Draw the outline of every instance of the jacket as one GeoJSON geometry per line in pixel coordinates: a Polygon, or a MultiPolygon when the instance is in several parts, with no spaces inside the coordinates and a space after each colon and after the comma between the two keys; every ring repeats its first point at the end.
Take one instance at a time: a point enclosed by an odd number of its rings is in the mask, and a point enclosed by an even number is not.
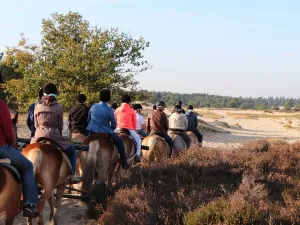
{"type": "Polygon", "coordinates": [[[131,130],[136,130],[137,123],[136,116],[134,109],[132,109],[130,105],[126,103],[122,103],[120,107],[116,109],[115,114],[114,112],[117,123],[117,128],[125,128],[131,130]]]}
{"type": "Polygon", "coordinates": [[[169,119],[169,129],[172,130],[177,130],[186,131],[186,130],[188,127],[188,120],[185,114],[179,113],[173,113],[169,119]]]}
{"type": "Polygon", "coordinates": [[[101,102],[93,105],[90,110],[88,116],[88,125],[87,130],[88,130],[95,133],[113,133],[115,128],[116,128],[116,122],[114,114],[112,108],[111,108],[105,103],[101,102]]]}
{"type": "Polygon", "coordinates": [[[7,105],[4,101],[0,100],[0,146],[3,146],[7,144],[12,146],[14,143],[15,138],[14,135],[11,118],[8,106],[7,105]]]}
{"type": "Polygon", "coordinates": [[[163,111],[159,110],[155,110],[148,116],[147,121],[147,130],[149,133],[152,132],[156,132],[163,131],[167,132],[168,130],[168,121],[167,116],[163,111]]]}
{"type": "Polygon", "coordinates": [[[69,124],[69,126],[71,133],[76,132],[83,133],[81,134],[86,134],[87,132],[88,120],[89,108],[85,105],[86,104],[80,103],[74,107],[70,110],[68,118],[69,124]]]}
{"type": "Polygon", "coordinates": [[[197,116],[192,110],[188,110],[186,114],[185,114],[188,120],[188,129],[193,129],[198,127],[198,121],[197,116]]]}
{"type": "Polygon", "coordinates": [[[36,142],[38,138],[42,137],[46,137],[56,142],[61,149],[65,150],[70,146],[70,142],[68,138],[62,136],[63,126],[63,110],[61,105],[55,100],[49,104],[49,106],[45,105],[42,101],[40,104],[35,105],[34,115],[36,131],[34,136],[31,141],[31,143],[32,143],[36,142]]]}

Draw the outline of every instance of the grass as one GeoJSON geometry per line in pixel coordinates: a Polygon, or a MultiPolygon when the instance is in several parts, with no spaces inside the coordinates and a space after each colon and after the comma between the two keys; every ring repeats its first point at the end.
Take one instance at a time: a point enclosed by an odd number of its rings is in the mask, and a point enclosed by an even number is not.
{"type": "Polygon", "coordinates": [[[206,118],[216,119],[220,119],[224,117],[223,116],[214,112],[213,112],[209,110],[203,110],[195,109],[194,111],[206,118]]]}
{"type": "Polygon", "coordinates": [[[110,198],[106,211],[99,219],[99,224],[167,224],[178,225],[223,224],[260,224],[264,225],[279,224],[300,224],[300,197],[299,193],[300,169],[300,142],[289,144],[283,141],[275,141],[261,140],[247,143],[238,150],[232,151],[217,149],[191,149],[177,158],[164,161],[160,163],[147,164],[140,168],[134,168],[130,177],[110,190],[110,198]]]}

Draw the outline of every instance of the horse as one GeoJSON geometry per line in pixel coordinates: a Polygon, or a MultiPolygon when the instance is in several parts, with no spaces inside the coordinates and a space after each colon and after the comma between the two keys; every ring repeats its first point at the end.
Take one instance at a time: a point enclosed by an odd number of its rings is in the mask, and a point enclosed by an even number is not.
{"type": "Polygon", "coordinates": [[[172,139],[174,144],[173,145],[173,150],[172,155],[175,156],[176,156],[183,152],[187,147],[186,143],[182,137],[175,132],[170,132],[169,130],[168,134],[172,139]]]}
{"type": "MultiPolygon", "coordinates": [[[[111,139],[105,134],[96,134],[88,137],[83,143],[89,145],[89,150],[85,165],[83,180],[83,191],[91,193],[91,197],[90,202],[93,205],[88,205],[88,211],[93,212],[94,208],[93,204],[100,203],[105,209],[106,199],[106,189],[107,185],[111,185],[120,178],[121,168],[118,158],[118,152],[111,139]]],[[[128,163],[132,163],[133,161],[136,149],[133,143],[131,138],[124,134],[118,134],[124,143],[126,156],[128,160],[128,163]]]]}
{"type": "MultiPolygon", "coordinates": [[[[3,214],[5,215],[5,224],[8,225],[12,225],[16,216],[21,212],[21,185],[19,181],[18,180],[7,167],[3,166],[1,166],[1,163],[10,164],[10,160],[6,159],[0,159],[0,215],[3,214]]],[[[14,147],[18,146],[17,145],[17,130],[16,126],[18,119],[18,113],[16,113],[12,119],[13,128],[15,136],[15,140],[14,147]]]]}
{"type": "MultiPolygon", "coordinates": [[[[23,149],[22,154],[26,157],[33,163],[34,169],[34,173],[36,180],[43,189],[44,190],[39,200],[38,208],[39,216],[37,219],[37,224],[44,225],[43,215],[43,211],[46,201],[48,201],[50,208],[50,214],[49,218],[50,224],[58,225],[58,217],[59,211],[61,204],[62,197],[68,182],[68,178],[71,172],[71,166],[69,160],[65,154],[57,148],[54,142],[49,139],[45,138],[41,138],[38,142],[28,145],[23,149]],[[56,188],[56,197],[54,202],[53,192],[56,188]]],[[[29,223],[32,223],[31,218],[29,223]]]]}
{"type": "Polygon", "coordinates": [[[194,133],[195,132],[189,131],[187,131],[187,133],[191,140],[191,146],[199,146],[198,138],[197,137],[194,133]]]}
{"type": "Polygon", "coordinates": [[[151,135],[144,138],[142,144],[149,147],[149,150],[142,150],[143,161],[151,162],[154,161],[159,161],[163,159],[168,158],[170,155],[170,150],[169,146],[165,140],[159,136],[157,135],[151,135]]]}

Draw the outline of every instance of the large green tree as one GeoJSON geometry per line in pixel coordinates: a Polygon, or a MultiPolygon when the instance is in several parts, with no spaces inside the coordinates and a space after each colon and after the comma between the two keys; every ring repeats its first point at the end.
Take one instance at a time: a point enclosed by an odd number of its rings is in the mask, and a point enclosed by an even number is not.
{"type": "Polygon", "coordinates": [[[86,93],[90,102],[98,101],[99,88],[110,88],[113,93],[113,97],[117,98],[122,92],[135,90],[138,83],[134,78],[135,75],[150,68],[149,63],[144,59],[143,52],[150,45],[142,37],[135,39],[130,34],[119,31],[117,28],[109,29],[102,29],[90,26],[88,21],[84,20],[79,13],[70,12],[65,15],[56,13],[51,15],[51,17],[42,21],[41,43],[37,45],[30,45],[27,40],[23,37],[17,47],[8,48],[5,55],[3,62],[6,66],[14,71],[14,75],[8,76],[7,89],[10,101],[14,100],[22,109],[26,106],[33,100],[44,83],[49,82],[55,83],[59,88],[59,100],[67,110],[74,105],[75,96],[80,93],[86,93]],[[14,93],[16,86],[23,88],[23,94],[18,94],[14,93]]]}

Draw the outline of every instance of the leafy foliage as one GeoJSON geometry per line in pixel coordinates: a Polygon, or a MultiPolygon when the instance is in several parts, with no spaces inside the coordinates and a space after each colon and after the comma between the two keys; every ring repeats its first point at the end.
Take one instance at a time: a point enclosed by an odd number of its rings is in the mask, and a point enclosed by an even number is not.
{"type": "Polygon", "coordinates": [[[150,45],[142,37],[135,39],[129,34],[122,32],[117,29],[102,29],[90,26],[88,21],[84,20],[79,13],[70,12],[65,15],[56,13],[51,15],[50,19],[43,19],[42,24],[42,37],[39,45],[30,45],[23,35],[17,47],[7,48],[5,55],[1,63],[3,77],[7,80],[6,90],[9,96],[15,97],[8,97],[9,102],[16,104],[22,109],[29,104],[29,101],[37,96],[38,90],[47,82],[53,82],[58,86],[60,93],[60,101],[67,110],[74,105],[75,96],[80,93],[86,94],[91,103],[98,101],[99,88],[108,88],[112,90],[114,98],[117,98],[122,92],[126,91],[135,90],[138,83],[134,78],[135,75],[150,68],[149,63],[143,59],[143,51],[150,45]],[[24,93],[18,95],[14,88],[22,88],[24,93]]]}

